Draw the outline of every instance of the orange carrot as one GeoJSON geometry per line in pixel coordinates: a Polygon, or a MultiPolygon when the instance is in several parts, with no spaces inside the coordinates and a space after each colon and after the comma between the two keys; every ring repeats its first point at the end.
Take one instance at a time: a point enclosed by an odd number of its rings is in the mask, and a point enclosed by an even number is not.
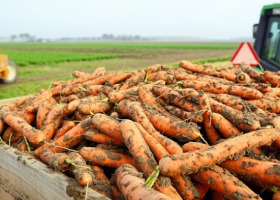
{"type": "Polygon", "coordinates": [[[122,136],[119,128],[119,122],[115,119],[111,117],[104,114],[96,113],[92,118],[92,122],[98,130],[107,135],[113,138],[120,140],[122,136]]]}
{"type": "Polygon", "coordinates": [[[110,144],[119,146],[123,146],[122,140],[121,140],[114,138],[111,137],[105,134],[100,132],[95,129],[89,129],[84,133],[85,139],[93,142],[106,144],[110,144]]]}
{"type": "Polygon", "coordinates": [[[4,129],[4,123],[3,119],[0,119],[0,135],[1,135],[4,129]]]}
{"type": "Polygon", "coordinates": [[[40,156],[40,160],[57,171],[63,171],[67,169],[69,165],[66,161],[66,160],[70,158],[64,153],[55,153],[48,150],[43,150],[40,156]]]}
{"type": "Polygon", "coordinates": [[[277,87],[280,85],[280,76],[270,71],[264,71],[263,76],[265,80],[265,81],[269,82],[272,86],[277,87]]]}
{"type": "Polygon", "coordinates": [[[40,104],[38,108],[38,111],[36,117],[36,126],[38,129],[42,128],[44,120],[46,119],[47,115],[51,110],[54,105],[55,104],[53,104],[47,99],[41,103],[40,104]]]}
{"type": "Polygon", "coordinates": [[[43,132],[34,128],[23,119],[14,113],[10,112],[3,112],[3,118],[4,122],[17,132],[18,132],[26,137],[28,141],[35,145],[41,145],[46,139],[46,134],[43,132]]]}
{"type": "Polygon", "coordinates": [[[72,85],[68,87],[66,87],[62,89],[60,94],[66,96],[73,94],[75,94],[79,92],[83,91],[83,87],[82,84],[74,84],[76,85],[72,85]]]}
{"type": "Polygon", "coordinates": [[[167,105],[163,107],[165,108],[165,109],[172,114],[179,117],[185,121],[191,121],[197,123],[202,123],[203,121],[203,116],[201,114],[193,112],[189,112],[179,108],[173,106],[167,105]]]}
{"type": "Polygon", "coordinates": [[[62,136],[66,133],[76,125],[75,122],[71,121],[67,121],[69,120],[65,121],[64,121],[61,127],[62,128],[59,128],[56,132],[54,136],[54,139],[56,139],[62,136]]]}
{"type": "Polygon", "coordinates": [[[280,113],[280,100],[276,100],[266,99],[262,98],[264,99],[249,100],[249,104],[250,103],[260,108],[269,112],[276,113],[280,113]]]}
{"type": "Polygon", "coordinates": [[[83,147],[79,152],[82,157],[86,160],[98,165],[105,166],[113,168],[117,168],[121,165],[126,163],[136,166],[135,162],[132,157],[126,155],[121,153],[112,152],[104,149],[101,149],[93,147],[83,147]]]}
{"type": "Polygon", "coordinates": [[[237,128],[230,122],[221,115],[217,113],[212,113],[211,119],[212,117],[212,122],[216,129],[226,138],[234,137],[242,134],[240,130],[237,128]]]}
{"type": "Polygon", "coordinates": [[[95,179],[105,182],[108,184],[110,184],[110,180],[109,179],[105,174],[103,170],[100,166],[96,165],[92,165],[91,167],[92,171],[93,174],[95,179]]]}
{"type": "Polygon", "coordinates": [[[133,121],[129,120],[125,120],[120,123],[120,130],[122,135],[122,139],[132,156],[136,164],[139,168],[140,171],[143,172],[145,178],[148,178],[150,174],[154,171],[157,165],[157,163],[152,153],[144,139],[140,131],[134,123],[133,121]]]}
{"type": "Polygon", "coordinates": [[[119,74],[119,73],[115,76],[110,78],[110,79],[107,80],[105,84],[110,86],[123,81],[129,78],[129,77],[133,74],[129,72],[127,73],[119,74]]]}
{"type": "Polygon", "coordinates": [[[197,124],[196,124],[192,122],[179,121],[174,119],[171,119],[161,114],[161,113],[154,109],[154,107],[148,105],[143,103],[142,106],[144,108],[144,112],[147,116],[155,128],[157,130],[170,137],[178,139],[180,141],[190,141],[199,138],[201,134],[200,133],[197,124]]]}
{"type": "Polygon", "coordinates": [[[252,148],[257,147],[273,142],[276,138],[280,136],[280,132],[276,129],[262,129],[264,130],[252,131],[252,132],[235,137],[212,146],[206,149],[198,151],[174,155],[168,155],[163,158],[159,161],[159,166],[162,174],[169,176],[177,176],[181,174],[188,174],[193,173],[198,171],[202,168],[213,165],[239,153],[243,151],[248,148],[252,148]]]}
{"type": "Polygon", "coordinates": [[[138,95],[138,91],[139,87],[135,86],[133,87],[132,87],[126,90],[116,91],[114,91],[109,94],[108,93],[109,102],[111,103],[115,103],[119,102],[124,99],[128,99],[134,96],[138,95]]]}
{"type": "Polygon", "coordinates": [[[92,184],[93,180],[93,174],[90,167],[86,165],[86,161],[81,157],[79,153],[73,152],[71,152],[67,154],[69,156],[69,160],[65,161],[70,164],[71,164],[71,171],[74,175],[75,178],[81,186],[89,186],[92,184]]]}
{"type": "Polygon", "coordinates": [[[77,110],[82,114],[86,114],[86,115],[90,114],[94,113],[92,114],[99,113],[104,113],[111,109],[111,105],[107,102],[99,101],[100,102],[88,103],[82,103],[78,106],[77,110]]]}
{"type": "Polygon", "coordinates": [[[111,91],[112,93],[113,89],[111,87],[103,85],[91,85],[86,87],[86,91],[89,95],[93,95],[95,96],[101,93],[106,94],[104,95],[108,95],[111,91]]]}
{"type": "Polygon", "coordinates": [[[52,96],[52,92],[47,90],[48,91],[43,91],[35,97],[34,98],[31,102],[29,106],[25,107],[25,110],[28,112],[37,112],[38,108],[41,103],[42,102],[46,100],[47,99],[53,99],[52,96]]]}
{"type": "Polygon", "coordinates": [[[150,134],[171,154],[183,152],[181,148],[177,143],[170,139],[162,135],[157,131],[155,129],[151,122],[148,118],[144,112],[144,110],[138,102],[131,102],[127,100],[122,100],[118,105],[118,110],[122,115],[127,116],[131,118],[135,121],[141,124],[146,131],[150,134]]]}
{"type": "Polygon", "coordinates": [[[252,78],[256,80],[258,81],[256,82],[265,82],[265,78],[264,78],[263,74],[253,69],[252,67],[245,64],[242,64],[241,67],[242,70],[246,73],[252,78]]]}
{"type": "Polygon", "coordinates": [[[251,80],[250,76],[246,73],[242,71],[239,71],[236,75],[236,77],[235,82],[238,83],[250,83],[251,81],[251,80]]]}
{"type": "Polygon", "coordinates": [[[148,75],[149,72],[149,74],[159,71],[163,70],[163,66],[159,64],[155,64],[157,65],[153,65],[146,68],[145,70],[148,75]]]}
{"type": "Polygon", "coordinates": [[[146,75],[148,76],[147,80],[150,81],[154,81],[161,80],[165,81],[167,85],[171,84],[175,82],[175,79],[173,75],[169,74],[165,71],[159,71],[146,75]]]}
{"type": "Polygon", "coordinates": [[[209,112],[204,112],[203,115],[204,121],[203,125],[204,124],[205,131],[208,139],[211,144],[215,144],[218,143],[218,142],[221,138],[218,132],[212,122],[211,115],[209,112]]]}
{"type": "Polygon", "coordinates": [[[135,86],[139,83],[143,81],[144,81],[146,74],[145,70],[139,70],[136,72],[132,73],[131,77],[125,81],[123,85],[121,86],[120,90],[125,90],[131,87],[135,86]]]}
{"type": "Polygon", "coordinates": [[[189,70],[193,72],[201,73],[213,76],[219,76],[219,72],[216,71],[210,68],[205,67],[194,64],[188,61],[181,61],[179,65],[183,68],[189,70]]]}
{"type": "Polygon", "coordinates": [[[46,118],[41,129],[40,130],[46,134],[46,141],[52,140],[53,136],[60,125],[61,122],[64,116],[64,110],[62,106],[58,105],[56,105],[51,109],[46,118]]]}
{"type": "Polygon", "coordinates": [[[132,166],[128,164],[123,164],[125,165],[122,165],[115,171],[116,183],[119,189],[123,195],[125,199],[132,200],[159,200],[157,199],[166,200],[170,200],[170,198],[163,194],[154,190],[146,185],[145,181],[141,178],[141,174],[132,166]]]}

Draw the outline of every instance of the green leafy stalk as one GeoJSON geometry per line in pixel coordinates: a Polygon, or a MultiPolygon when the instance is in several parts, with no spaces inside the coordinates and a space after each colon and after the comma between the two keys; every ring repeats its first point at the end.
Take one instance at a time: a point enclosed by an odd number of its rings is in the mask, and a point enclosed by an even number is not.
{"type": "Polygon", "coordinates": [[[147,178],[146,183],[150,188],[152,188],[154,184],[157,179],[158,175],[159,177],[160,170],[158,165],[155,170],[151,173],[149,177],[147,178]]]}
{"type": "Polygon", "coordinates": [[[91,168],[89,166],[85,165],[80,165],[76,164],[73,160],[67,159],[66,158],[65,162],[72,165],[77,168],[81,168],[88,169],[90,170],[91,168]]]}
{"type": "Polygon", "coordinates": [[[30,153],[31,151],[29,143],[26,138],[27,137],[23,136],[25,143],[26,143],[28,152],[30,153]]]}

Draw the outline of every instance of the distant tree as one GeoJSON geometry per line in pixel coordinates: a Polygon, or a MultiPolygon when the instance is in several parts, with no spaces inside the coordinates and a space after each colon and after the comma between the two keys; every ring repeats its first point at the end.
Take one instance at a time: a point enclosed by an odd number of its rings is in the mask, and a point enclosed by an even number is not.
{"type": "Polygon", "coordinates": [[[15,41],[17,39],[17,35],[11,35],[10,37],[11,41],[15,41]]]}

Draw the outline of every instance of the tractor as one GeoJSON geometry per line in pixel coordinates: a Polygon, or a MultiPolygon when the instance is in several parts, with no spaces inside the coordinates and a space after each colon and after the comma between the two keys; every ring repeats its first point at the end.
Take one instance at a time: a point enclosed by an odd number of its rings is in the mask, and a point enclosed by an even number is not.
{"type": "Polygon", "coordinates": [[[254,48],[260,59],[260,64],[264,70],[276,71],[280,71],[280,4],[270,4],[272,5],[267,5],[262,8],[259,23],[253,25],[253,37],[255,37],[254,48]]]}
{"type": "Polygon", "coordinates": [[[14,62],[10,60],[9,60],[7,55],[0,54],[0,83],[5,83],[3,84],[11,83],[15,82],[17,78],[17,74],[18,74],[17,68],[14,62]]]}

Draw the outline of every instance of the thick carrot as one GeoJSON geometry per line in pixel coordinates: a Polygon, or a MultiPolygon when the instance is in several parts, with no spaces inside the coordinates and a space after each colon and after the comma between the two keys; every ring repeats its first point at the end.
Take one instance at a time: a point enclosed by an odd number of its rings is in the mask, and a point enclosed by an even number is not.
{"type": "Polygon", "coordinates": [[[112,200],[123,200],[124,198],[117,186],[113,185],[112,186],[112,200]]]}
{"type": "Polygon", "coordinates": [[[36,129],[26,122],[25,120],[14,113],[10,112],[3,112],[3,118],[4,122],[17,132],[21,133],[20,134],[25,136],[29,142],[30,142],[36,146],[41,145],[46,139],[46,134],[43,132],[37,129],[36,129]]]}
{"type": "Polygon", "coordinates": [[[242,71],[238,71],[238,74],[237,72],[235,82],[238,83],[243,83],[241,84],[246,83],[250,83],[251,81],[251,80],[250,76],[246,73],[242,71]]]}
{"type": "Polygon", "coordinates": [[[120,140],[122,136],[119,128],[119,122],[115,119],[111,117],[104,114],[98,113],[92,117],[92,123],[95,125],[96,129],[100,130],[103,133],[113,138],[120,140]]]}
{"type": "Polygon", "coordinates": [[[62,136],[58,138],[58,139],[51,143],[50,144],[46,143],[41,146],[34,151],[34,154],[38,157],[39,157],[42,151],[42,150],[47,149],[50,151],[55,152],[62,152],[66,150],[66,148],[71,148],[77,145],[80,141],[84,139],[84,135],[83,134],[87,129],[91,128],[92,122],[91,118],[89,118],[82,121],[75,126],[62,136]]]}
{"type": "Polygon", "coordinates": [[[69,115],[76,111],[81,102],[81,100],[79,99],[72,101],[64,106],[64,113],[67,115],[69,115]]]}
{"type": "Polygon", "coordinates": [[[239,96],[245,99],[261,99],[263,96],[263,94],[259,91],[255,89],[250,88],[237,85],[233,84],[213,83],[209,83],[205,81],[188,80],[184,80],[183,82],[182,80],[182,86],[185,88],[193,88],[197,90],[202,90],[205,92],[209,92],[217,94],[229,94],[239,96]]]}
{"type": "Polygon", "coordinates": [[[76,125],[75,122],[71,121],[67,121],[69,120],[65,121],[64,121],[61,127],[58,129],[57,130],[54,136],[54,140],[62,136],[66,133],[76,125]]]}
{"type": "Polygon", "coordinates": [[[163,158],[159,161],[159,166],[162,173],[167,176],[177,176],[181,174],[188,174],[196,172],[203,168],[210,166],[222,161],[243,151],[252,148],[257,147],[273,142],[276,138],[280,136],[280,132],[276,129],[264,129],[255,131],[245,134],[229,139],[203,150],[192,152],[174,155],[168,155],[163,158]]]}
{"type": "Polygon", "coordinates": [[[85,139],[93,142],[106,144],[110,144],[119,146],[123,146],[122,140],[121,140],[114,138],[111,137],[105,134],[100,132],[95,129],[89,129],[84,133],[85,139]]]}
{"type": "Polygon", "coordinates": [[[258,81],[256,82],[265,82],[265,78],[264,78],[263,74],[255,70],[251,67],[245,64],[242,64],[241,67],[241,69],[245,72],[252,78],[256,80],[258,81]]]}
{"type": "Polygon", "coordinates": [[[93,174],[90,167],[88,166],[87,165],[85,160],[81,157],[79,153],[73,152],[71,152],[67,154],[69,156],[69,160],[66,160],[67,163],[71,164],[71,171],[74,175],[75,178],[81,186],[89,186],[92,184],[93,180],[93,174]]]}
{"type": "Polygon", "coordinates": [[[46,134],[46,141],[48,141],[52,139],[56,131],[60,125],[61,122],[64,116],[64,108],[58,104],[51,109],[46,118],[41,129],[40,130],[46,134]]]}
{"type": "Polygon", "coordinates": [[[138,91],[139,87],[135,86],[130,88],[129,89],[117,91],[114,91],[108,94],[109,102],[112,103],[116,103],[122,101],[124,99],[128,99],[137,95],[138,95],[138,91]]]}
{"type": "Polygon", "coordinates": [[[23,140],[19,142],[16,146],[17,149],[23,152],[27,151],[28,149],[25,141],[23,140]]]}
{"type": "Polygon", "coordinates": [[[205,67],[194,64],[188,61],[181,61],[179,65],[181,67],[185,69],[189,70],[193,72],[201,73],[213,76],[217,76],[217,77],[219,76],[219,72],[216,71],[210,68],[205,67]]]}
{"type": "Polygon", "coordinates": [[[133,165],[133,166],[137,166],[135,163],[135,162],[132,157],[125,155],[125,154],[113,152],[106,150],[93,147],[83,147],[79,152],[82,157],[86,160],[98,165],[105,166],[113,168],[117,168],[123,164],[127,163],[133,165]]]}
{"type": "Polygon", "coordinates": [[[270,71],[264,71],[263,76],[265,80],[265,81],[269,82],[272,86],[277,87],[280,85],[280,76],[270,71]]]}
{"type": "Polygon", "coordinates": [[[110,184],[110,180],[109,179],[105,174],[102,168],[103,167],[101,167],[97,165],[93,165],[91,166],[92,172],[93,174],[95,179],[105,182],[108,184],[110,184]]]}
{"type": "Polygon", "coordinates": [[[88,80],[88,81],[82,83],[83,86],[86,87],[93,85],[100,85],[104,84],[107,80],[117,75],[117,72],[113,72],[106,74],[102,76],[100,76],[92,80],[88,80]]]}
{"type": "Polygon", "coordinates": [[[129,120],[123,120],[120,124],[120,130],[122,135],[122,139],[124,143],[128,149],[140,171],[143,173],[145,178],[148,178],[150,174],[154,171],[157,165],[157,163],[149,147],[145,141],[140,131],[134,123],[133,121],[129,120]]]}
{"type": "Polygon", "coordinates": [[[132,74],[131,72],[126,72],[128,73],[118,74],[116,76],[112,77],[105,82],[105,85],[109,85],[110,86],[123,81],[129,78],[132,74]]]}
{"type": "Polygon", "coordinates": [[[212,118],[212,122],[215,127],[224,137],[224,138],[228,138],[237,136],[242,134],[242,132],[229,121],[221,115],[217,113],[212,113],[211,120],[212,118]]]}
{"type": "Polygon", "coordinates": [[[120,90],[125,90],[131,87],[135,86],[139,83],[143,81],[144,81],[146,74],[145,70],[139,70],[136,72],[132,73],[131,77],[127,79],[121,87],[120,90]]]}
{"type": "Polygon", "coordinates": [[[174,141],[160,134],[154,127],[144,112],[144,110],[140,104],[141,103],[135,102],[131,102],[127,100],[122,100],[118,105],[118,111],[123,115],[131,118],[135,121],[141,124],[146,131],[150,134],[171,154],[179,153],[183,151],[182,150],[180,146],[174,141]]]}
{"type": "Polygon", "coordinates": [[[260,108],[269,112],[275,113],[278,114],[280,113],[280,100],[274,99],[275,100],[267,99],[261,98],[263,99],[249,100],[249,104],[250,103],[260,108]]]}
{"type": "Polygon", "coordinates": [[[197,124],[196,124],[192,122],[179,121],[174,119],[171,119],[163,115],[159,112],[153,107],[146,104],[142,103],[143,110],[155,128],[157,130],[170,137],[178,139],[180,141],[189,141],[197,139],[201,136],[197,124]]]}
{"type": "Polygon", "coordinates": [[[77,110],[82,114],[86,114],[86,115],[90,114],[94,113],[92,114],[99,113],[104,113],[108,111],[112,108],[110,104],[108,102],[98,101],[99,102],[89,103],[82,103],[78,106],[77,110]]]}
{"type": "MultiPolygon", "coordinates": [[[[91,189],[92,189],[101,194],[109,198],[110,199],[112,199],[112,186],[106,182],[104,182],[104,180],[93,179],[93,184],[91,185],[91,189]]],[[[102,196],[101,198],[103,198],[102,196]]]]}
{"type": "Polygon", "coordinates": [[[259,121],[255,119],[255,117],[251,115],[247,115],[247,114],[220,103],[216,101],[213,99],[209,98],[209,101],[212,111],[218,113],[222,115],[240,130],[245,132],[252,131],[259,129],[261,127],[259,121]]]}
{"type": "Polygon", "coordinates": [[[116,183],[119,189],[123,195],[125,199],[130,200],[159,200],[157,199],[166,200],[170,200],[170,198],[163,194],[154,190],[146,185],[145,181],[141,178],[141,174],[132,166],[128,164],[123,164],[125,165],[122,165],[115,171],[116,183]]]}
{"type": "Polygon", "coordinates": [[[51,110],[54,105],[55,104],[53,104],[47,99],[41,103],[40,104],[38,108],[38,111],[36,117],[36,126],[38,129],[42,128],[44,120],[45,120],[48,114],[51,110]]]}
{"type": "Polygon", "coordinates": [[[52,92],[49,90],[45,90],[47,91],[42,91],[40,94],[36,95],[37,96],[31,101],[29,106],[25,107],[25,110],[28,112],[37,112],[38,109],[40,104],[47,99],[53,99],[52,96],[52,92]]]}
{"type": "Polygon", "coordinates": [[[64,96],[72,95],[73,94],[77,94],[79,92],[83,91],[83,87],[82,84],[74,84],[76,85],[72,85],[68,87],[66,87],[62,89],[60,94],[64,96]]]}
{"type": "Polygon", "coordinates": [[[72,76],[76,77],[77,78],[85,76],[90,76],[90,74],[82,71],[76,70],[73,72],[72,71],[72,76]]]}
{"type": "Polygon", "coordinates": [[[201,114],[193,112],[189,112],[184,110],[177,107],[171,106],[172,105],[167,105],[163,107],[165,108],[165,109],[172,114],[179,117],[180,118],[185,121],[191,121],[197,123],[202,123],[203,121],[203,116],[201,114]]]}
{"type": "Polygon", "coordinates": [[[169,74],[165,71],[159,71],[146,75],[148,76],[147,80],[150,81],[154,81],[161,80],[165,81],[167,85],[169,85],[175,82],[175,79],[173,75],[169,74]]]}
{"type": "Polygon", "coordinates": [[[160,71],[164,69],[162,65],[160,64],[155,64],[157,65],[153,65],[146,68],[145,70],[147,74],[150,74],[155,72],[160,71]]]}
{"type": "Polygon", "coordinates": [[[41,154],[40,155],[40,160],[57,171],[62,171],[66,170],[69,166],[69,165],[66,160],[70,158],[64,153],[55,153],[51,151],[47,150],[43,150],[41,154]]]}
{"type": "Polygon", "coordinates": [[[3,119],[0,119],[0,135],[1,135],[4,129],[4,123],[3,119]]]}
{"type": "Polygon", "coordinates": [[[108,95],[111,91],[112,93],[113,89],[111,87],[103,85],[91,85],[87,87],[86,88],[86,92],[90,95],[94,95],[94,96],[99,94],[102,93],[106,95],[108,95]]]}

